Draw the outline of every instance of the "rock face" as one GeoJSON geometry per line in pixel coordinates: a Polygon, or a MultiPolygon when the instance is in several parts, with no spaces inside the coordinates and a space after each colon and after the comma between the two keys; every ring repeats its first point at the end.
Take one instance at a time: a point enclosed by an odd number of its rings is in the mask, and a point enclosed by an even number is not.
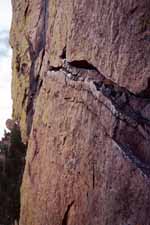
{"type": "Polygon", "coordinates": [[[12,80],[13,118],[19,122],[23,141],[28,144],[25,169],[21,191],[21,202],[20,225],[128,225],[150,225],[150,215],[150,153],[149,149],[150,139],[150,62],[150,2],[146,0],[120,0],[73,0],[13,0],[13,18],[10,39],[13,50],[13,76],[12,80]]]}

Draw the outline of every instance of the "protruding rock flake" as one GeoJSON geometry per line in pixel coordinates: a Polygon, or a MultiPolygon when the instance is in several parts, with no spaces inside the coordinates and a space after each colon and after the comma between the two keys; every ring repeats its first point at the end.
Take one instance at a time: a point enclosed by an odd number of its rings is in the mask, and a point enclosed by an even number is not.
{"type": "Polygon", "coordinates": [[[13,57],[12,64],[13,70],[12,87],[13,109],[13,120],[7,122],[9,130],[13,125],[13,121],[17,121],[17,125],[21,130],[22,140],[27,147],[25,167],[21,189],[21,205],[19,225],[150,225],[150,133],[150,47],[149,42],[150,20],[150,3],[146,0],[109,0],[105,1],[101,0],[12,0],[13,16],[10,40],[13,50],[13,57]]]}

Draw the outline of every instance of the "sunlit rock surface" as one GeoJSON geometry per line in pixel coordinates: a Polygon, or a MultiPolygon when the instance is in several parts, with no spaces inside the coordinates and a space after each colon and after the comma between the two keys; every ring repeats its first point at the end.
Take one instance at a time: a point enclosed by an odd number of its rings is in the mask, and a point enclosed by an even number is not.
{"type": "Polygon", "coordinates": [[[13,0],[13,18],[10,39],[13,50],[13,76],[12,80],[13,118],[19,122],[23,141],[28,144],[25,169],[21,191],[21,204],[20,225],[127,225],[150,225],[150,188],[149,184],[150,168],[150,154],[149,150],[150,140],[150,105],[149,101],[150,95],[149,79],[150,75],[150,33],[150,3],[146,0],[132,1],[100,0],[31,0],[13,0]]]}

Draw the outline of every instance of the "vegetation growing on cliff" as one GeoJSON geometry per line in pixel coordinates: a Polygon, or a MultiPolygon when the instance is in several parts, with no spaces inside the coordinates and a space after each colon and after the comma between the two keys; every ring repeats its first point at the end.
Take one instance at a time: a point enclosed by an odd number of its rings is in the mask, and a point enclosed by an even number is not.
{"type": "Polygon", "coordinates": [[[23,173],[24,165],[24,161],[26,148],[24,144],[22,142],[19,128],[15,127],[10,131],[12,132],[8,133],[6,131],[4,137],[0,142],[0,150],[1,148],[0,157],[0,200],[1,204],[0,211],[0,224],[6,225],[10,225],[14,224],[15,219],[17,221],[19,220],[20,204],[20,187],[23,173]]]}

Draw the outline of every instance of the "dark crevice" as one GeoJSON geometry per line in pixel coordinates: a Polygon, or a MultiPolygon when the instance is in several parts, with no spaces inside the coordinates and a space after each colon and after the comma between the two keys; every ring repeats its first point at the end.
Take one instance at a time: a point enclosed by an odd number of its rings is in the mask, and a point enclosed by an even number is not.
{"type": "Polygon", "coordinates": [[[24,16],[26,22],[27,15],[28,17],[29,5],[29,0],[25,9],[24,16]]]}
{"type": "Polygon", "coordinates": [[[49,69],[49,71],[53,71],[56,72],[61,70],[62,69],[64,68],[61,66],[56,67],[54,66],[50,66],[49,69]]]}
{"type": "Polygon", "coordinates": [[[25,90],[22,102],[22,106],[24,106],[27,96],[28,98],[27,89],[25,89],[25,90]]]}
{"type": "Polygon", "coordinates": [[[38,74],[39,76],[42,68],[42,67],[45,54],[45,49],[43,49],[42,52],[41,60],[39,69],[38,74]]]}
{"type": "Polygon", "coordinates": [[[93,180],[92,178],[93,182],[93,190],[95,187],[95,166],[93,161],[93,180]]]}
{"type": "Polygon", "coordinates": [[[16,63],[15,61],[16,68],[15,68],[18,74],[20,73],[20,70],[21,58],[18,54],[16,57],[16,63]]]}
{"type": "Polygon", "coordinates": [[[43,80],[40,80],[38,86],[38,90],[40,90],[43,84],[43,80]]]}
{"type": "Polygon", "coordinates": [[[84,60],[79,61],[75,61],[69,62],[65,59],[63,61],[63,65],[61,66],[55,66],[57,67],[50,65],[49,66],[48,70],[51,71],[52,71],[56,72],[62,70],[66,77],[70,77],[68,78],[76,81],[77,81],[79,77],[80,79],[81,77],[80,73],[82,73],[88,71],[99,73],[97,69],[91,64],[84,60]]]}
{"type": "Polygon", "coordinates": [[[29,36],[25,34],[25,37],[28,43],[29,49],[29,53],[32,60],[33,62],[36,58],[37,57],[35,52],[31,41],[29,36]]]}
{"type": "Polygon", "coordinates": [[[136,6],[129,11],[130,15],[132,15],[137,11],[138,7],[139,6],[136,6]]]}
{"type": "Polygon", "coordinates": [[[42,85],[40,78],[39,80],[40,71],[41,73],[42,64],[44,59],[46,42],[47,23],[48,14],[47,16],[48,10],[48,1],[46,0],[44,0],[42,4],[41,13],[40,12],[40,17],[43,17],[43,32],[40,33],[38,45],[35,50],[29,37],[26,37],[27,40],[29,45],[29,50],[30,56],[32,60],[32,63],[30,71],[29,94],[28,92],[27,114],[27,135],[29,136],[31,130],[34,112],[34,102],[36,97],[39,92],[38,88],[42,85]],[[42,50],[41,62],[38,74],[35,74],[35,68],[37,60],[41,52],[42,50]]]}
{"type": "Polygon", "coordinates": [[[85,60],[75,60],[77,61],[68,62],[70,65],[71,66],[81,69],[92,70],[98,71],[96,67],[95,67],[87,61],[85,60]]]}
{"type": "Polygon", "coordinates": [[[68,220],[69,216],[68,218],[70,210],[74,203],[74,201],[72,201],[68,206],[65,213],[62,221],[62,225],[68,225],[68,220]]]}
{"type": "Polygon", "coordinates": [[[66,46],[65,46],[62,51],[62,54],[60,56],[61,59],[66,59],[66,46]]]}
{"type": "Polygon", "coordinates": [[[39,149],[37,135],[37,130],[35,129],[33,129],[32,136],[32,138],[35,144],[35,152],[34,150],[33,155],[31,161],[31,165],[32,163],[36,157],[39,153],[39,149]]]}

